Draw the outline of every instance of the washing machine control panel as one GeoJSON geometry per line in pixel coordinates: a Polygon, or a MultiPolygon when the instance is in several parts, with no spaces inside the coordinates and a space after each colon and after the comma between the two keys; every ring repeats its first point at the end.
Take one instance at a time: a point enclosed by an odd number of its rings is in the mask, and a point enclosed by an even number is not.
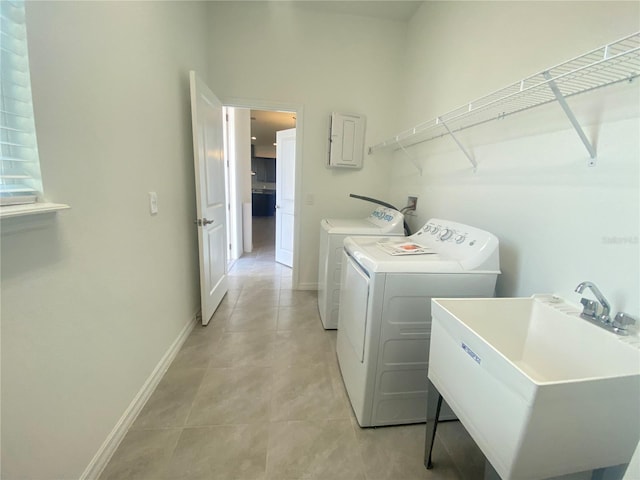
{"type": "Polygon", "coordinates": [[[495,242],[497,246],[497,240],[492,234],[474,227],[458,223],[445,220],[431,219],[415,234],[412,237],[415,242],[435,249],[442,253],[455,258],[470,258],[478,255],[482,256],[487,246],[495,242]]]}
{"type": "Polygon", "coordinates": [[[467,231],[454,228],[450,225],[432,223],[428,223],[416,233],[417,236],[428,235],[432,236],[436,241],[443,242],[449,242],[460,245],[465,243],[469,234],[467,231]]]}

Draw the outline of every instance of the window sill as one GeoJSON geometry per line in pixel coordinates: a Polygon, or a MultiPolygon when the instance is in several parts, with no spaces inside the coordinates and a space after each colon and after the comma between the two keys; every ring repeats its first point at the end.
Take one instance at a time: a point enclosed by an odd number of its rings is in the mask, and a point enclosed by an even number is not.
{"type": "Polygon", "coordinates": [[[44,202],[38,202],[32,204],[4,206],[0,207],[0,219],[19,217],[55,212],[70,208],[70,206],[65,204],[48,203],[44,202]]]}

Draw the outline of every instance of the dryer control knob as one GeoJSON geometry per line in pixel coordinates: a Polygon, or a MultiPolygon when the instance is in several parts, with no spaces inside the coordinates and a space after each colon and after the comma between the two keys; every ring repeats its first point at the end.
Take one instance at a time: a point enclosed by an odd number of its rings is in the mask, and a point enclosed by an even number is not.
{"type": "Polygon", "coordinates": [[[440,230],[440,227],[435,225],[431,227],[431,234],[434,235],[440,230]]]}
{"type": "Polygon", "coordinates": [[[458,235],[455,239],[456,243],[460,244],[464,242],[466,239],[467,238],[463,235],[458,235]]]}
{"type": "Polygon", "coordinates": [[[444,229],[440,235],[439,239],[443,241],[447,240],[452,237],[453,233],[453,231],[449,229],[444,229]]]}

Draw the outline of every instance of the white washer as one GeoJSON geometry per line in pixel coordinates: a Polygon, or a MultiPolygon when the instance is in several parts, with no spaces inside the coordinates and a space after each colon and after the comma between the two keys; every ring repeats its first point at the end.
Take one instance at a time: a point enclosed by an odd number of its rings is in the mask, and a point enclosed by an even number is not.
{"type": "Polygon", "coordinates": [[[344,242],[342,278],[337,346],[337,355],[345,386],[358,422],[362,426],[391,425],[424,422],[426,418],[427,376],[431,320],[430,306],[432,297],[493,297],[499,268],[498,240],[494,235],[473,227],[444,220],[432,219],[413,236],[400,238],[368,237],[347,238],[344,242]],[[409,242],[437,253],[431,254],[393,255],[382,249],[379,243],[385,241],[399,244],[409,242]]]}
{"type": "Polygon", "coordinates": [[[319,259],[318,290],[318,304],[321,320],[325,329],[336,329],[338,325],[339,297],[340,293],[341,265],[344,239],[348,236],[368,236],[377,235],[399,236],[404,235],[404,215],[396,210],[381,206],[372,211],[368,217],[363,219],[325,219],[321,220],[319,259]]]}

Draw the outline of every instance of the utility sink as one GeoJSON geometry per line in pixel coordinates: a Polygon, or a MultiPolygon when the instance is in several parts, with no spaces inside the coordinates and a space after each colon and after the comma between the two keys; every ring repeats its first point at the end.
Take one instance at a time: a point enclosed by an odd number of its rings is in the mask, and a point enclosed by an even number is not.
{"type": "Polygon", "coordinates": [[[428,376],[466,428],[502,479],[541,479],[628,463],[640,439],[640,351],[636,345],[581,318],[579,308],[556,297],[539,295],[530,298],[432,299],[432,325],[428,376]]]}

